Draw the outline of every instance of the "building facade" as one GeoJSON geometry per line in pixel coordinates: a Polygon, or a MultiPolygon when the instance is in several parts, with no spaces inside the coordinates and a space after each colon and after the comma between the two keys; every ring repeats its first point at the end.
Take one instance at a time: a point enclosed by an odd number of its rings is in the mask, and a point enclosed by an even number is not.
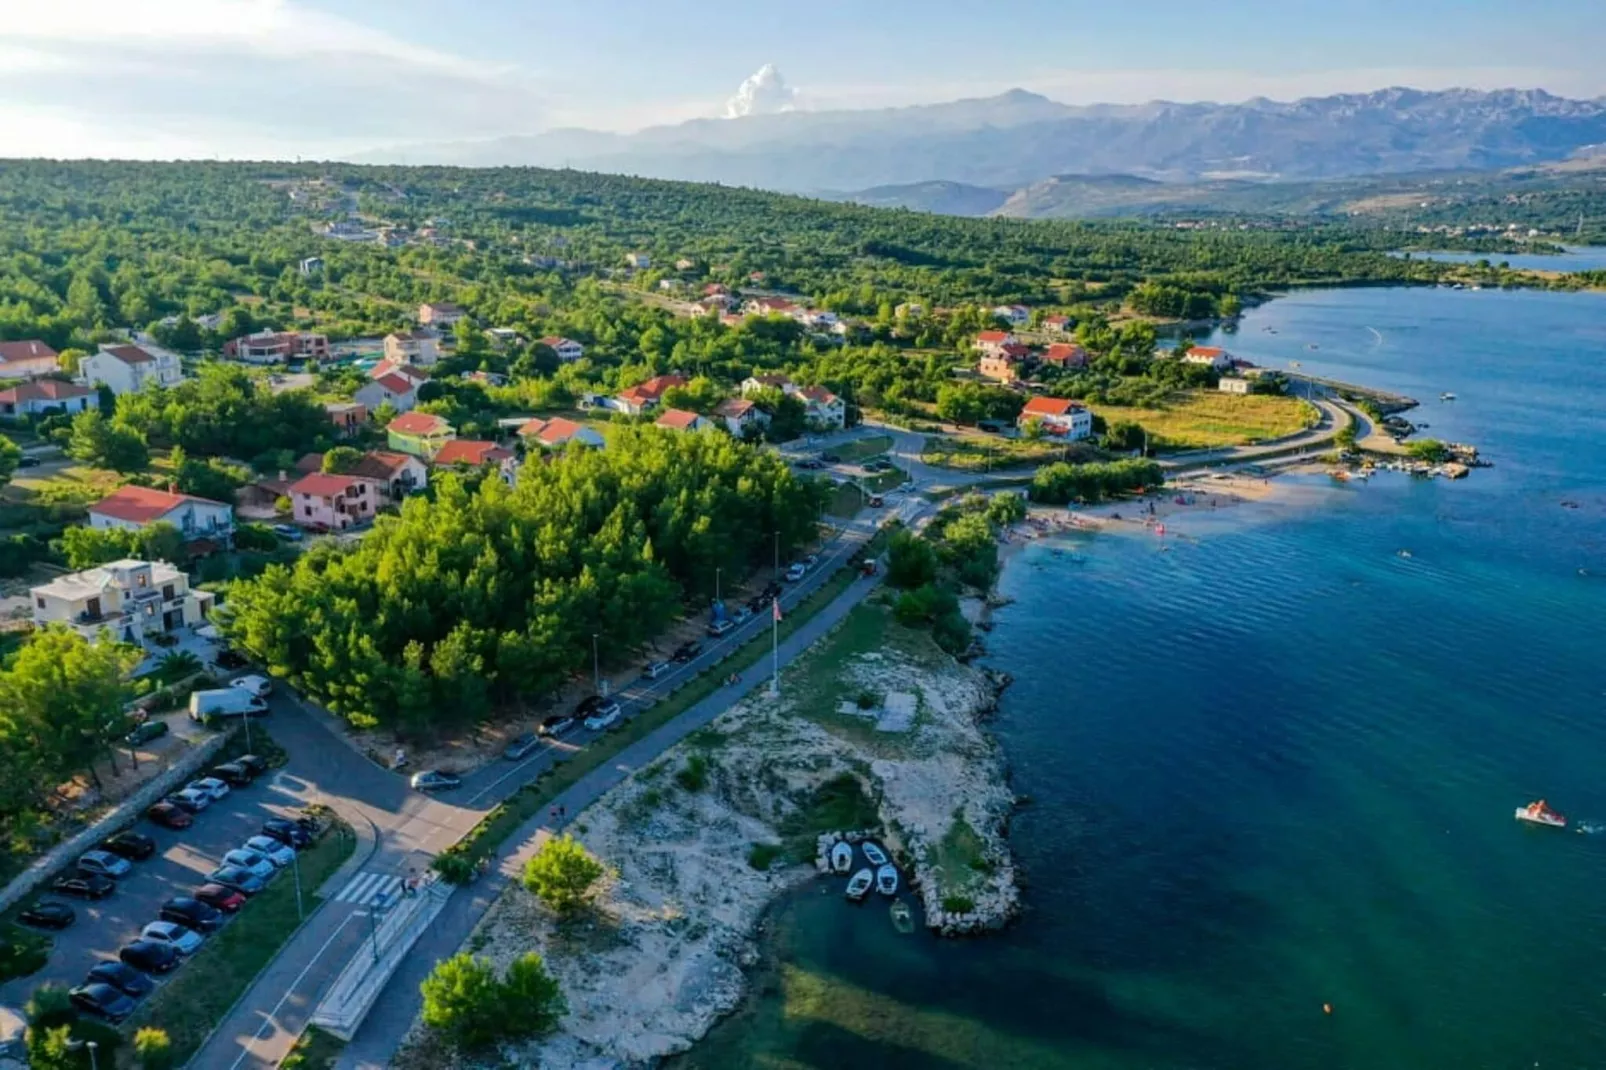
{"type": "Polygon", "coordinates": [[[93,642],[103,630],[119,641],[144,645],[146,637],[203,622],[213,600],[210,592],[191,592],[187,574],[167,563],[124,559],[81,572],[65,575],[30,590],[33,622],[38,627],[54,624],[66,625],[93,642]]]}

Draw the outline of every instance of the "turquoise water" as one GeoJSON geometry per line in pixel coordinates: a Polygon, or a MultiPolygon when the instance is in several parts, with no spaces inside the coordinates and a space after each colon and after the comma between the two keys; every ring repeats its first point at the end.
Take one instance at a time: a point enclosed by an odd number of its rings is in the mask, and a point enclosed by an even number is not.
{"type": "Polygon", "coordinates": [[[1413,257],[1461,263],[1475,263],[1486,258],[1494,265],[1504,264],[1512,269],[1572,272],[1606,269],[1606,248],[1595,246],[1568,246],[1564,254],[1554,255],[1526,254],[1493,254],[1458,252],[1441,252],[1411,253],[1413,257]]]}
{"type": "Polygon", "coordinates": [[[1512,809],[1541,795],[1577,820],[1606,822],[1606,577],[1606,544],[1606,299],[1598,295],[1353,289],[1296,295],[1253,311],[1224,343],[1237,354],[1433,397],[1452,389],[1461,400],[1422,406],[1434,435],[1476,442],[1498,466],[1456,483],[1387,476],[1341,487],[1318,477],[1289,481],[1286,501],[1175,519],[1169,536],[1087,535],[1062,557],[1034,545],[1012,564],[1001,585],[1012,599],[990,640],[994,664],[1016,675],[996,724],[1017,791],[1031,797],[1013,824],[1012,843],[1029,877],[1027,914],[1005,933],[965,943],[894,934],[882,908],[850,909],[825,885],[806,887],[773,914],[759,996],[683,1062],[696,1067],[1066,1067],[1115,1070],[1602,1067],[1606,1056],[1606,838],[1517,825],[1512,809]]]}

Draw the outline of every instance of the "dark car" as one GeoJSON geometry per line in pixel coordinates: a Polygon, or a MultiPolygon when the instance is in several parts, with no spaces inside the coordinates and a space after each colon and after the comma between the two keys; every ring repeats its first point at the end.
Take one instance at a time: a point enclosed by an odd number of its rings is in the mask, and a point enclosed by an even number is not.
{"type": "Polygon", "coordinates": [[[245,657],[232,650],[222,650],[213,658],[217,666],[226,669],[239,669],[248,667],[250,663],[245,657]]]}
{"type": "Polygon", "coordinates": [[[223,865],[211,872],[208,876],[209,881],[235,890],[248,897],[261,891],[266,887],[266,882],[241,866],[223,865]]]}
{"type": "Polygon", "coordinates": [[[556,736],[568,731],[574,727],[576,720],[573,716],[564,714],[555,714],[545,718],[538,729],[539,734],[546,736],[556,736]]]}
{"type": "Polygon", "coordinates": [[[43,901],[22,910],[18,916],[18,920],[25,924],[44,929],[61,930],[70,926],[76,920],[76,912],[67,904],[43,901]]]}
{"type": "Polygon", "coordinates": [[[238,891],[218,883],[209,883],[199,886],[193,894],[193,898],[205,905],[213,907],[225,913],[237,912],[246,903],[246,897],[238,891]]]}
{"type": "Polygon", "coordinates": [[[70,997],[72,1004],[80,1010],[112,1022],[120,1022],[134,1010],[134,1001],[112,986],[102,983],[90,983],[71,990],[70,997]]]}
{"type": "Polygon", "coordinates": [[[185,810],[171,803],[164,801],[157,803],[149,808],[146,815],[149,820],[158,825],[171,829],[187,829],[193,824],[193,817],[185,810]]]}
{"type": "Polygon", "coordinates": [[[260,776],[268,770],[268,760],[254,754],[245,754],[234,758],[233,762],[243,767],[254,777],[260,776]]]}
{"type": "Polygon", "coordinates": [[[691,661],[696,658],[701,651],[703,645],[697,641],[689,641],[676,649],[671,656],[672,661],[683,664],[691,661]]]}
{"type": "Polygon", "coordinates": [[[511,761],[521,761],[539,749],[541,745],[540,737],[534,733],[524,733],[512,740],[504,750],[504,757],[511,761]]]}
{"type": "Polygon", "coordinates": [[[799,462],[797,467],[807,470],[817,470],[823,467],[821,460],[810,458],[799,462]]]}
{"type": "Polygon", "coordinates": [[[97,983],[109,985],[128,996],[137,999],[147,994],[155,988],[150,978],[139,970],[121,961],[107,960],[96,964],[86,975],[86,984],[97,983]]]}
{"type": "Polygon", "coordinates": [[[159,915],[160,920],[173,922],[199,932],[206,933],[214,931],[222,925],[224,918],[221,910],[191,897],[181,896],[167,900],[160,909],[159,915]]]}
{"type": "Polygon", "coordinates": [[[166,721],[158,720],[148,720],[134,727],[125,737],[125,742],[130,746],[138,746],[166,735],[170,729],[166,721]]]}
{"type": "Polygon", "coordinates": [[[178,950],[169,944],[151,940],[139,939],[119,950],[119,959],[129,966],[146,973],[157,974],[170,972],[180,964],[182,956],[178,950]]]}
{"type": "Polygon", "coordinates": [[[126,859],[137,861],[146,859],[155,853],[157,846],[152,837],[130,830],[114,834],[100,845],[102,850],[126,859]]]}
{"type": "Polygon", "coordinates": [[[20,468],[28,468],[40,466],[41,462],[39,458],[35,456],[25,454],[18,460],[17,465],[20,468]]]}
{"type": "Polygon", "coordinates": [[[306,846],[312,842],[312,835],[306,828],[295,822],[279,818],[270,818],[264,822],[261,830],[263,834],[288,846],[299,849],[306,846]]]}
{"type": "Polygon", "coordinates": [[[212,769],[209,774],[214,778],[221,780],[233,787],[243,787],[252,783],[256,776],[248,767],[236,761],[224,763],[212,769]]]}
{"type": "Polygon", "coordinates": [[[99,900],[111,895],[117,884],[109,878],[101,876],[79,874],[60,877],[52,882],[52,890],[59,894],[91,900],[99,900]]]}

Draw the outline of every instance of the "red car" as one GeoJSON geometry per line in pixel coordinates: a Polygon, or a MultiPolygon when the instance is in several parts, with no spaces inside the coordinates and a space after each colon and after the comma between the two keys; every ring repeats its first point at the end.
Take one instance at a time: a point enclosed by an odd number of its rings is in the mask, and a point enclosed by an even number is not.
{"type": "Polygon", "coordinates": [[[192,898],[227,913],[237,912],[245,903],[247,899],[239,892],[218,883],[207,883],[199,887],[193,894],[192,898]]]}
{"type": "Polygon", "coordinates": [[[154,804],[147,812],[147,818],[154,823],[170,829],[182,829],[189,828],[193,823],[192,815],[174,804],[165,801],[154,804]]]}

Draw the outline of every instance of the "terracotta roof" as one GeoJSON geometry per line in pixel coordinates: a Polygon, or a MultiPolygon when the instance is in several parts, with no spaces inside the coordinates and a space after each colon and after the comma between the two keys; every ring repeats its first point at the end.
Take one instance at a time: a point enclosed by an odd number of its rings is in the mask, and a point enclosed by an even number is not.
{"type": "Polygon", "coordinates": [[[565,337],[559,336],[545,336],[539,339],[539,343],[554,349],[567,343],[568,344],[578,345],[579,343],[565,337]]]}
{"type": "Polygon", "coordinates": [[[435,456],[434,461],[437,465],[451,465],[458,464],[476,466],[500,461],[512,456],[511,452],[489,441],[459,439],[447,443],[435,456]]]}
{"type": "Polygon", "coordinates": [[[585,429],[583,424],[561,417],[556,417],[546,422],[536,433],[536,437],[545,445],[558,445],[566,442],[585,429]]]}
{"type": "Polygon", "coordinates": [[[103,347],[102,352],[112,355],[126,364],[140,364],[154,361],[155,357],[139,347],[131,345],[118,345],[120,346],[103,347]]]}
{"type": "Polygon", "coordinates": [[[682,430],[692,429],[700,418],[697,413],[684,410],[670,409],[661,414],[655,422],[659,426],[682,430]]]}
{"type": "Polygon", "coordinates": [[[324,455],[319,452],[309,452],[298,459],[295,465],[296,470],[303,473],[321,472],[324,455]]]}
{"type": "Polygon", "coordinates": [[[392,478],[411,461],[415,459],[411,455],[386,451],[370,451],[362,457],[360,462],[353,466],[349,474],[369,479],[386,480],[392,478]]]}
{"type": "Polygon", "coordinates": [[[88,396],[93,392],[85,387],[52,379],[42,379],[18,384],[0,392],[0,401],[16,404],[27,401],[59,401],[88,396]]]}
{"type": "Polygon", "coordinates": [[[1023,359],[1030,354],[1030,349],[1023,344],[1017,343],[1011,343],[1000,347],[1000,352],[1005,356],[1015,359],[1023,359]]]}
{"type": "Polygon", "coordinates": [[[97,513],[130,523],[144,524],[158,519],[185,503],[195,503],[220,507],[225,504],[202,498],[149,488],[130,485],[121,488],[89,508],[89,513],[97,513]]]}
{"type": "Polygon", "coordinates": [[[749,377],[763,387],[784,389],[791,384],[787,375],[779,374],[767,374],[749,377]]]}
{"type": "Polygon", "coordinates": [[[295,482],[289,489],[292,494],[303,494],[320,497],[331,497],[346,493],[361,481],[352,474],[335,474],[318,472],[310,474],[295,482]]]}
{"type": "Polygon", "coordinates": [[[1225,351],[1221,347],[1207,346],[1192,346],[1187,352],[1187,356],[1205,357],[1213,359],[1222,356],[1225,351]]]}
{"type": "Polygon", "coordinates": [[[801,393],[805,398],[818,403],[828,404],[837,400],[837,396],[826,388],[815,386],[802,388],[801,393]]]}
{"type": "Polygon", "coordinates": [[[1068,399],[1045,397],[1032,397],[1022,409],[1022,416],[1063,416],[1074,410],[1085,408],[1081,403],[1068,399]]]}
{"type": "Polygon", "coordinates": [[[1067,324],[1071,321],[1069,316],[1056,314],[1054,315],[1045,316],[1042,322],[1045,325],[1067,324]]]}
{"type": "Polygon", "coordinates": [[[387,425],[387,429],[406,434],[430,434],[450,430],[450,425],[446,420],[436,415],[417,412],[409,412],[396,417],[387,425]]]}
{"type": "Polygon", "coordinates": [[[723,401],[714,411],[721,416],[739,418],[756,407],[756,403],[748,399],[733,398],[723,401]]]}
{"type": "Polygon", "coordinates": [[[999,344],[1003,343],[1010,337],[1009,332],[994,330],[978,332],[977,339],[978,344],[999,344]]]}
{"type": "Polygon", "coordinates": [[[47,359],[54,361],[58,355],[54,349],[41,341],[34,340],[0,342],[0,363],[8,363],[47,359]]]}
{"type": "Polygon", "coordinates": [[[1045,349],[1044,359],[1053,363],[1087,363],[1087,352],[1080,346],[1069,343],[1052,343],[1045,349]]]}
{"type": "Polygon", "coordinates": [[[418,384],[398,372],[381,376],[373,381],[393,395],[406,395],[413,392],[418,384]]]}

